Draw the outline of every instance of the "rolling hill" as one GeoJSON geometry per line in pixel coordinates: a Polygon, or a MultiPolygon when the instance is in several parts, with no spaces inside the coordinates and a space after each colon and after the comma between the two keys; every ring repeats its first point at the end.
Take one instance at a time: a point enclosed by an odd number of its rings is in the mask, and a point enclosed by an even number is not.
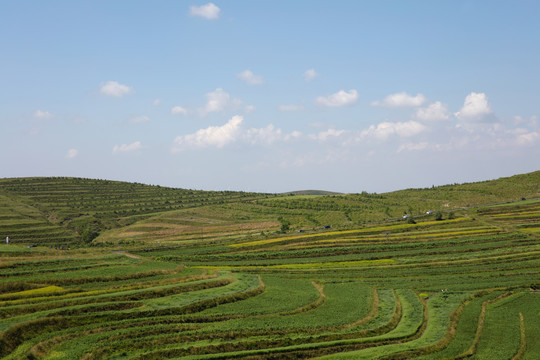
{"type": "Polygon", "coordinates": [[[201,192],[97,180],[56,178],[0,179],[0,228],[13,230],[14,243],[0,246],[0,356],[4,359],[286,359],[317,358],[354,359],[536,359],[540,349],[540,219],[539,172],[485,182],[400,191],[386,194],[294,195],[201,192]],[[98,222],[100,232],[87,244],[82,243],[76,226],[98,222]],[[54,235],[64,234],[76,247],[50,248],[54,235]],[[51,238],[33,237],[39,228],[51,238]],[[45,246],[27,247],[28,242],[45,246]]]}

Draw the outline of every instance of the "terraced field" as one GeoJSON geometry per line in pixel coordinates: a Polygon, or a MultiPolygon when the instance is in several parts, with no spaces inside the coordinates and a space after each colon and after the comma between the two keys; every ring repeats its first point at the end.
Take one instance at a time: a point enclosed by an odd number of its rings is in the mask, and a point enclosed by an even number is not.
{"type": "MultiPolygon", "coordinates": [[[[134,240],[119,247],[100,247],[60,250],[47,247],[0,246],[0,356],[6,359],[283,359],[313,358],[366,359],[537,359],[540,352],[540,200],[527,200],[502,205],[456,210],[437,222],[434,215],[416,217],[413,221],[399,221],[314,231],[261,234],[256,224],[270,220],[263,214],[246,212],[247,208],[258,204],[225,205],[237,210],[219,217],[207,209],[174,211],[147,218],[130,226],[109,230],[94,241],[134,240]],[[198,237],[196,222],[208,229],[198,237]],[[232,226],[236,220],[241,227],[232,226]]],[[[279,221],[267,225],[279,229],[279,221]]]]}
{"type": "Polygon", "coordinates": [[[270,197],[276,195],[226,191],[197,191],[114,181],[73,178],[14,178],[0,180],[0,230],[18,243],[36,244],[50,246],[74,245],[78,243],[88,244],[101,232],[108,229],[121,227],[164,212],[220,204],[250,202],[256,199],[270,197]]]}

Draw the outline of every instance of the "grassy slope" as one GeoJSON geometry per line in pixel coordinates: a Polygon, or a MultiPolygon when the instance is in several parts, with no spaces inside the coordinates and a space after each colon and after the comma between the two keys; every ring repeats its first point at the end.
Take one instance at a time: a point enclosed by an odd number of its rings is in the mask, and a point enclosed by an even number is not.
{"type": "Polygon", "coordinates": [[[196,238],[207,240],[236,235],[247,236],[260,239],[268,236],[268,232],[279,231],[283,222],[288,223],[291,232],[299,230],[308,231],[316,231],[327,225],[335,229],[348,229],[375,222],[399,219],[405,214],[423,217],[428,210],[447,212],[465,207],[514,201],[524,198],[540,198],[540,171],[537,172],[484,182],[458,185],[451,185],[426,189],[412,189],[383,194],[355,194],[322,196],[310,195],[289,195],[259,198],[254,201],[250,201],[213,205],[156,215],[134,225],[106,233],[96,240],[102,242],[137,241],[144,239],[154,241],[184,241],[196,238]]]}
{"type": "Polygon", "coordinates": [[[13,241],[25,243],[60,244],[73,242],[79,237],[82,230],[89,227],[97,233],[107,229],[124,226],[160,213],[182,209],[199,207],[204,205],[248,201],[268,196],[264,194],[225,191],[221,192],[186,190],[113,181],[73,178],[16,178],[0,180],[0,228],[9,233],[13,241]],[[24,233],[21,229],[23,224],[27,225],[24,233]],[[35,232],[29,233],[32,228],[35,232]]]}
{"type": "Polygon", "coordinates": [[[399,218],[406,214],[419,216],[428,211],[449,211],[457,208],[512,201],[522,198],[535,198],[540,196],[540,171],[484,182],[456,185],[450,185],[427,189],[412,189],[383,194],[311,195],[276,195],[235,192],[216,192],[187,190],[112,181],[71,178],[34,178],[0,179],[0,226],[7,235],[11,234],[13,241],[51,244],[69,243],[75,241],[87,226],[98,232],[137,223],[133,228],[123,228],[117,233],[103,235],[102,241],[135,240],[142,237],[167,240],[183,238],[244,235],[279,230],[282,224],[287,224],[291,230],[313,230],[328,225],[334,228],[354,227],[367,223],[399,218]]]}

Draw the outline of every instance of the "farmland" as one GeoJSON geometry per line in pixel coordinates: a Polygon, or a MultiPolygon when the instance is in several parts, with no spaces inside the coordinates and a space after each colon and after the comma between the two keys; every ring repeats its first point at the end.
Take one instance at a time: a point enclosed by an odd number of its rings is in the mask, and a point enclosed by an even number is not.
{"type": "Polygon", "coordinates": [[[186,190],[100,180],[65,178],[0,179],[0,230],[11,237],[11,245],[0,245],[0,357],[7,359],[239,359],[325,358],[346,359],[538,359],[540,340],[540,171],[486,182],[406,190],[383,194],[266,194],[186,190]]]}

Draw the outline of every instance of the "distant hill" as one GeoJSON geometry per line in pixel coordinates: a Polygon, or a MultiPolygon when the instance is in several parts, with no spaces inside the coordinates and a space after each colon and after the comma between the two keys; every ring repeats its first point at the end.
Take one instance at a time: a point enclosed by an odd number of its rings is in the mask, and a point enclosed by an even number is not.
{"type": "Polygon", "coordinates": [[[320,195],[339,195],[343,193],[334,192],[319,190],[300,190],[298,191],[294,191],[285,193],[282,195],[320,195]]]}

